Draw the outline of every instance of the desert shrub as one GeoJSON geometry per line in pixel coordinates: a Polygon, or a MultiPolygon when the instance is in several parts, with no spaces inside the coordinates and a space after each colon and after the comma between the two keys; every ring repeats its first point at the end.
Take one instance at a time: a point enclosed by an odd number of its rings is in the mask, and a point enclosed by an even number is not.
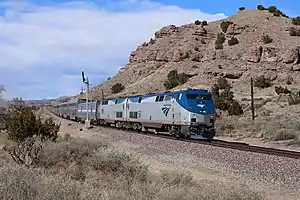
{"type": "Polygon", "coordinates": [[[221,28],[224,33],[226,33],[229,26],[230,25],[234,23],[230,21],[222,21],[220,25],[221,28]]]}
{"type": "Polygon", "coordinates": [[[183,84],[187,82],[189,79],[188,75],[184,73],[178,73],[178,71],[177,70],[173,70],[169,72],[167,76],[167,79],[164,84],[165,88],[168,90],[183,84]]]}
{"type": "Polygon", "coordinates": [[[265,89],[263,88],[267,88],[271,86],[271,81],[268,79],[263,76],[265,75],[262,75],[258,77],[254,80],[254,86],[260,88],[265,89]]]}
{"type": "Polygon", "coordinates": [[[283,13],[280,15],[286,18],[291,18],[289,16],[284,13],[283,13]]]}
{"type": "Polygon", "coordinates": [[[35,139],[31,138],[27,138],[22,141],[23,142],[16,143],[10,146],[6,147],[5,151],[6,150],[17,164],[27,166],[25,167],[29,167],[36,166],[36,165],[38,161],[39,154],[42,148],[42,146],[38,144],[35,143],[35,139]]]}
{"type": "Polygon", "coordinates": [[[218,89],[224,89],[231,88],[231,86],[225,77],[221,76],[223,77],[219,77],[217,81],[216,85],[218,89]]]}
{"type": "Polygon", "coordinates": [[[259,10],[266,10],[266,8],[262,5],[258,5],[257,8],[259,10]]]}
{"type": "Polygon", "coordinates": [[[12,166],[0,168],[0,186],[1,199],[18,199],[23,200],[28,199],[34,199],[38,200],[47,199],[69,199],[80,200],[80,185],[73,181],[68,179],[65,179],[59,176],[50,176],[43,172],[38,170],[28,169],[18,166],[12,166]]]}
{"type": "Polygon", "coordinates": [[[230,46],[235,45],[239,43],[238,39],[234,37],[233,37],[229,40],[228,41],[228,45],[230,46]]]}
{"type": "Polygon", "coordinates": [[[155,39],[151,38],[150,39],[149,44],[155,44],[155,39]]]}
{"type": "Polygon", "coordinates": [[[216,50],[221,49],[223,49],[223,44],[221,43],[217,43],[216,41],[215,46],[215,48],[216,50]]]}
{"type": "Polygon", "coordinates": [[[228,109],[228,114],[231,115],[239,115],[243,114],[243,111],[242,106],[237,102],[239,101],[233,100],[231,104],[228,109]]]}
{"type": "Polygon", "coordinates": [[[289,105],[295,105],[300,104],[300,91],[297,91],[299,92],[295,92],[290,94],[289,95],[288,101],[289,105]]]}
{"type": "Polygon", "coordinates": [[[228,111],[228,114],[231,115],[241,115],[243,112],[243,110],[239,103],[235,100],[234,99],[234,95],[232,91],[230,91],[231,87],[231,86],[226,79],[227,78],[221,77],[217,79],[217,81],[212,87],[211,89],[214,100],[214,103],[216,108],[224,111],[228,111]],[[220,90],[224,90],[222,91],[220,93],[220,90]]]}
{"type": "Polygon", "coordinates": [[[278,95],[281,94],[289,94],[292,92],[286,88],[284,88],[281,86],[275,86],[275,91],[278,95]]]}
{"type": "Polygon", "coordinates": [[[277,117],[277,119],[272,120],[268,120],[265,124],[264,129],[261,131],[263,132],[262,136],[266,139],[277,141],[280,140],[285,140],[294,139],[299,140],[300,132],[300,128],[299,119],[292,118],[284,116],[280,116],[282,117],[277,117]]]}
{"type": "Polygon", "coordinates": [[[14,109],[9,112],[6,122],[6,126],[9,139],[13,140],[17,142],[21,142],[27,138],[31,138],[35,136],[39,136],[42,141],[48,140],[55,141],[57,137],[57,133],[59,132],[60,124],[55,123],[52,118],[43,119],[35,116],[35,115],[29,107],[19,107],[18,109],[14,109]]]}
{"type": "Polygon", "coordinates": [[[245,7],[240,7],[239,9],[240,11],[245,10],[245,7]]]}
{"type": "Polygon", "coordinates": [[[300,29],[297,29],[293,27],[292,26],[289,30],[289,35],[292,36],[299,36],[300,38],[300,29]]]}
{"type": "Polygon", "coordinates": [[[11,112],[19,110],[19,111],[25,107],[26,106],[25,103],[21,97],[14,97],[13,100],[8,102],[8,112],[11,112]]]}
{"type": "Polygon", "coordinates": [[[277,11],[277,7],[275,6],[270,6],[269,5],[268,10],[270,13],[275,13],[277,11]]]}
{"type": "Polygon", "coordinates": [[[140,162],[131,155],[130,154],[111,149],[101,149],[103,150],[96,151],[91,157],[87,158],[87,163],[95,169],[93,170],[100,170],[106,173],[110,173],[117,174],[124,176],[132,180],[133,179],[138,179],[142,182],[146,181],[148,174],[148,170],[147,166],[142,165],[140,162]]]}
{"type": "Polygon", "coordinates": [[[256,118],[255,122],[250,119],[251,118],[247,119],[240,120],[235,116],[223,116],[216,121],[216,127],[218,135],[237,136],[248,137],[255,136],[255,137],[259,136],[265,139],[272,140],[279,140],[296,139],[296,141],[300,141],[300,126],[298,117],[293,117],[284,115],[275,116],[266,118],[256,118]]]}
{"type": "Polygon", "coordinates": [[[202,25],[205,26],[209,25],[208,24],[208,22],[204,20],[203,22],[202,20],[202,25]]]}
{"type": "Polygon", "coordinates": [[[283,15],[282,14],[280,10],[279,12],[278,10],[274,12],[273,15],[278,17],[279,16],[283,15]]]}
{"type": "Polygon", "coordinates": [[[288,19],[288,16],[278,9],[277,8],[276,6],[270,6],[268,9],[269,12],[272,13],[274,14],[272,15],[279,17],[277,16],[287,17],[288,19]]]}
{"type": "Polygon", "coordinates": [[[225,37],[224,33],[219,33],[218,32],[217,37],[216,43],[224,43],[226,41],[226,37],[225,37]]]}
{"type": "Polygon", "coordinates": [[[273,40],[270,36],[266,34],[267,35],[263,35],[262,38],[262,40],[264,44],[272,43],[273,41],[273,40]]]}
{"type": "Polygon", "coordinates": [[[215,42],[215,49],[223,49],[223,44],[226,40],[225,35],[222,33],[218,33],[217,38],[215,42]]]}
{"type": "Polygon", "coordinates": [[[111,90],[113,94],[119,93],[120,92],[126,88],[120,83],[117,83],[111,87],[111,90]]]}
{"type": "Polygon", "coordinates": [[[38,200],[51,199],[70,199],[74,200],[85,199],[141,199],[145,200],[152,199],[180,199],[184,200],[193,199],[221,200],[222,199],[237,199],[241,200],[252,199],[258,200],[262,199],[260,194],[244,186],[241,187],[237,186],[225,185],[217,181],[207,181],[195,182],[189,172],[165,172],[153,174],[149,170],[147,166],[142,163],[132,155],[117,150],[111,147],[102,144],[100,141],[88,140],[81,141],[83,138],[71,138],[67,141],[60,138],[56,143],[46,142],[42,151],[45,157],[45,162],[49,156],[50,162],[39,166],[39,168],[33,168],[29,169],[19,166],[10,165],[4,166],[0,166],[0,193],[2,199],[34,199],[38,200]]]}
{"type": "Polygon", "coordinates": [[[292,18],[292,21],[293,25],[300,25],[300,16],[294,18],[292,18]]]}
{"type": "Polygon", "coordinates": [[[72,138],[64,139],[60,138],[57,143],[51,143],[47,142],[44,147],[39,156],[38,166],[46,168],[51,168],[57,165],[58,163],[63,161],[64,163],[69,164],[73,162],[77,163],[82,164],[82,163],[86,157],[90,157],[99,149],[103,150],[110,147],[110,145],[104,141],[98,140],[77,139],[70,137],[72,138]]]}
{"type": "Polygon", "coordinates": [[[193,23],[195,23],[195,25],[201,25],[201,21],[197,20],[193,23]]]}

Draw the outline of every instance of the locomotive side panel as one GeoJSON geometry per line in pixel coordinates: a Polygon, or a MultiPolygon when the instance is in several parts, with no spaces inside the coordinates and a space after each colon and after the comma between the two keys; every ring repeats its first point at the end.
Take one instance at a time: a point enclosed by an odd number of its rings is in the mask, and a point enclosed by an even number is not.
{"type": "Polygon", "coordinates": [[[156,128],[160,128],[165,124],[171,124],[172,122],[172,113],[173,115],[171,108],[171,100],[170,96],[166,95],[159,95],[157,96],[147,97],[142,100],[141,105],[141,117],[142,125],[146,127],[156,128]]]}
{"type": "Polygon", "coordinates": [[[128,99],[126,98],[117,98],[119,99],[115,99],[115,103],[113,107],[114,114],[113,117],[115,121],[119,121],[122,122],[127,121],[128,111],[128,99]]]}
{"type": "Polygon", "coordinates": [[[115,99],[112,99],[108,100],[102,100],[98,110],[100,111],[100,121],[111,124],[115,122],[115,99]]]}

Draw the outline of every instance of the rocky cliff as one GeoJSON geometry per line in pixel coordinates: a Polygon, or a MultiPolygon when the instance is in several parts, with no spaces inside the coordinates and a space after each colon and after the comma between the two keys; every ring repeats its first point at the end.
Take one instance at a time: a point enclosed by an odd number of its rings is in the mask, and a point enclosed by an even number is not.
{"type": "MultiPolygon", "coordinates": [[[[184,72],[190,76],[189,81],[172,89],[190,88],[205,88],[210,89],[212,85],[218,77],[223,76],[231,83],[237,99],[241,100],[249,96],[250,76],[254,78],[263,75],[272,81],[273,86],[278,85],[286,86],[288,82],[290,89],[297,88],[300,82],[300,37],[296,36],[291,36],[290,31],[292,27],[296,30],[300,29],[300,26],[293,25],[291,18],[280,16],[275,16],[266,10],[244,10],[239,12],[235,15],[223,20],[211,22],[206,24],[195,22],[178,27],[174,25],[163,27],[155,33],[155,37],[149,41],[139,45],[129,56],[129,63],[120,70],[118,74],[107,81],[94,88],[91,93],[93,98],[101,98],[101,90],[103,89],[105,97],[113,97],[125,95],[131,95],[165,91],[164,83],[167,78],[168,72],[175,69],[180,73],[184,72]],[[116,94],[112,94],[111,87],[117,83],[122,84],[126,89],[116,94]],[[217,47],[218,40],[222,47],[217,47]],[[223,35],[224,39],[218,38],[223,35]]],[[[259,89],[255,91],[257,96],[267,96],[271,97],[276,95],[274,88],[268,88],[263,90],[259,89]]]]}
{"type": "Polygon", "coordinates": [[[289,81],[295,86],[299,83],[300,79],[299,73],[300,67],[300,37],[294,36],[290,36],[289,31],[291,27],[300,28],[292,24],[292,19],[280,16],[275,16],[267,11],[253,10],[245,10],[237,12],[237,14],[224,20],[211,22],[205,25],[193,22],[179,27],[171,25],[162,28],[155,33],[155,38],[138,46],[129,56],[129,62],[126,66],[122,68],[116,76],[96,87],[92,91],[93,98],[101,97],[101,89],[103,89],[105,96],[116,96],[123,95],[142,94],[150,92],[157,92],[165,90],[164,83],[166,79],[168,72],[174,69],[184,73],[192,75],[188,82],[173,89],[190,87],[201,88],[210,88],[213,82],[220,76],[224,76],[229,79],[235,88],[248,88],[250,76],[255,76],[264,75],[276,84],[285,84],[289,81]],[[122,92],[112,95],[110,88],[117,83],[121,83],[125,88],[122,92]],[[223,48],[216,48],[216,41],[219,33],[224,33],[226,40],[222,43],[223,48]],[[222,30],[221,25],[222,21],[230,21],[227,30],[222,30]],[[227,44],[232,38],[236,38],[238,42],[232,45],[227,44]],[[264,37],[268,37],[270,41],[264,41],[264,37]]]}

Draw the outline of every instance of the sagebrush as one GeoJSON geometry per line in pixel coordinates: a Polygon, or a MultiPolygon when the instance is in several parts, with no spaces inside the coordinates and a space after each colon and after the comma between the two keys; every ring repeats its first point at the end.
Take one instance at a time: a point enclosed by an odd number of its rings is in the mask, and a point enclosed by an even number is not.
{"type": "Polygon", "coordinates": [[[231,86],[226,79],[227,78],[222,77],[221,76],[213,86],[211,90],[214,98],[214,102],[216,109],[221,109],[219,110],[227,111],[229,115],[239,115],[243,114],[243,110],[241,106],[238,101],[234,100],[234,95],[232,91],[230,90],[231,88],[231,86]],[[220,90],[223,90],[221,93],[220,90]]]}
{"type": "Polygon", "coordinates": [[[43,141],[50,139],[49,140],[55,141],[60,128],[60,124],[56,124],[51,118],[44,119],[36,116],[33,112],[31,108],[25,106],[23,107],[18,107],[17,109],[13,109],[9,111],[5,124],[9,138],[10,139],[17,142],[22,142],[27,138],[31,138],[35,136],[39,136],[43,141]]]}
{"type": "Polygon", "coordinates": [[[111,87],[111,90],[114,95],[115,94],[120,92],[124,90],[125,88],[121,83],[117,83],[115,84],[111,87]]]}
{"type": "Polygon", "coordinates": [[[167,78],[167,79],[164,84],[165,88],[168,90],[183,84],[187,82],[189,79],[188,75],[184,73],[178,73],[178,71],[176,70],[172,70],[168,73],[167,78]]]}
{"type": "Polygon", "coordinates": [[[260,88],[264,89],[265,88],[271,87],[272,83],[270,79],[267,78],[263,75],[262,75],[258,77],[254,80],[254,86],[260,88]]]}
{"type": "Polygon", "coordinates": [[[173,172],[167,171],[154,174],[149,170],[148,166],[142,163],[133,155],[122,152],[111,145],[107,143],[94,138],[91,140],[70,138],[66,139],[62,138],[58,138],[57,143],[49,142],[44,143],[45,147],[41,150],[37,168],[25,168],[21,166],[16,166],[12,163],[8,162],[3,166],[0,165],[0,193],[2,199],[34,200],[55,199],[77,200],[86,199],[139,199],[143,200],[158,199],[180,199],[184,200],[193,199],[205,199],[210,200],[221,199],[244,200],[248,199],[259,200],[263,198],[260,194],[245,187],[224,185],[216,181],[206,181],[196,182],[189,172],[173,172]]]}

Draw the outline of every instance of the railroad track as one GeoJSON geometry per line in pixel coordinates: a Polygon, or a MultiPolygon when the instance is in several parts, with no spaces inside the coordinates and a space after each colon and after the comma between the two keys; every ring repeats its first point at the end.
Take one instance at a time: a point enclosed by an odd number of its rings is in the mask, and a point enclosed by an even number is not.
{"type": "MultiPolygon", "coordinates": [[[[146,133],[142,132],[138,132],[126,129],[120,129],[113,127],[100,127],[102,128],[106,128],[116,130],[116,129],[121,130],[125,132],[136,133],[134,134],[150,135],[156,137],[164,138],[169,139],[186,142],[193,143],[201,144],[219,147],[224,148],[232,149],[249,152],[264,154],[272,155],[291,158],[296,159],[300,159],[300,152],[296,151],[289,150],[285,150],[272,148],[257,146],[250,145],[246,143],[236,142],[232,142],[220,140],[205,141],[205,140],[190,139],[176,138],[170,135],[158,133],[154,133],[148,132],[146,133]]],[[[54,113],[49,110],[47,110],[56,116],[54,113]]],[[[60,117],[60,118],[65,119],[65,118],[60,117]]],[[[72,121],[74,120],[69,120],[72,121]]]]}

